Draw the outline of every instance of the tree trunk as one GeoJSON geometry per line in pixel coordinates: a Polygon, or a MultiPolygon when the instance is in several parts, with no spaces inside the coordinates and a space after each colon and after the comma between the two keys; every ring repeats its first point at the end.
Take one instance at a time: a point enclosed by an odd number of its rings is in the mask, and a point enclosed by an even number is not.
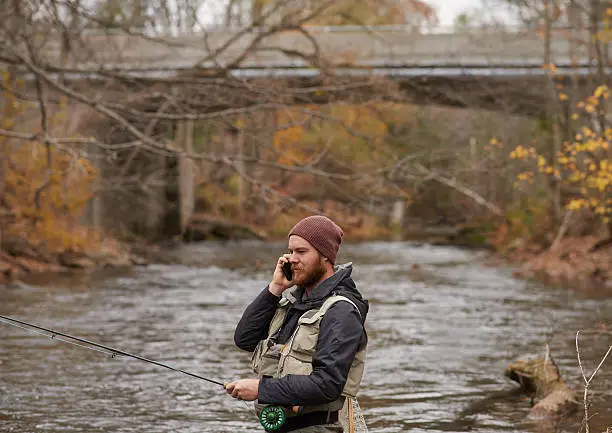
{"type": "MultiPolygon", "coordinates": [[[[591,35],[590,40],[593,45],[593,50],[595,57],[597,72],[597,81],[596,86],[606,84],[607,80],[605,69],[608,66],[605,64],[604,51],[602,46],[601,35],[599,29],[599,24],[602,18],[601,14],[602,10],[600,0],[591,0],[590,23],[590,31],[591,35]]],[[[598,105],[597,116],[599,131],[602,135],[606,128],[606,114],[605,103],[598,105]]]]}
{"type": "MultiPolygon", "coordinates": [[[[550,91],[550,96],[548,99],[547,115],[551,126],[551,132],[549,150],[549,159],[554,170],[559,171],[558,156],[560,145],[559,120],[557,95],[552,68],[554,61],[552,57],[552,27],[553,17],[552,2],[549,0],[544,0],[545,14],[545,25],[544,34],[545,38],[544,55],[544,62],[548,69],[548,84],[550,91]]],[[[553,176],[549,176],[549,183],[552,194],[551,214],[556,224],[561,220],[561,193],[560,182],[553,176]]]]}

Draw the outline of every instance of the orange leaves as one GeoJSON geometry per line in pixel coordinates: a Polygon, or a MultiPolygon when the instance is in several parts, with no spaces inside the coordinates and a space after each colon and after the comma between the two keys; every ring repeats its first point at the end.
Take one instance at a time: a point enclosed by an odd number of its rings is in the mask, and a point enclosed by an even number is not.
{"type": "Polygon", "coordinates": [[[52,251],[76,250],[85,248],[86,244],[93,240],[88,236],[82,237],[79,233],[79,218],[91,196],[90,186],[96,173],[92,165],[84,159],[76,160],[71,156],[52,149],[51,160],[52,171],[48,174],[46,150],[41,143],[27,143],[12,146],[12,151],[8,156],[8,171],[5,177],[5,202],[16,216],[16,221],[7,229],[17,235],[27,234],[29,241],[36,246],[43,246],[52,251]],[[38,208],[35,202],[35,195],[40,188],[40,198],[38,208]]]}
{"type": "MultiPolygon", "coordinates": [[[[96,171],[92,164],[75,153],[68,153],[51,146],[49,155],[46,146],[39,142],[16,141],[0,136],[0,158],[3,164],[2,176],[0,180],[3,194],[0,203],[15,218],[3,227],[6,232],[27,239],[34,247],[43,247],[49,251],[60,251],[86,249],[89,245],[93,246],[99,241],[99,237],[81,226],[79,221],[86,205],[91,197],[91,187],[96,171]]],[[[27,121],[28,117],[38,114],[37,108],[16,100],[12,92],[4,90],[0,94],[0,128],[13,131],[19,128],[24,132],[37,132],[38,124],[27,121]]],[[[0,75],[4,89],[20,88],[20,83],[5,73],[0,75]]],[[[63,113],[61,109],[50,116],[50,127],[59,126],[63,113]]]]}
{"type": "Polygon", "coordinates": [[[22,112],[22,104],[16,100],[12,92],[3,89],[13,89],[13,80],[8,72],[0,72],[0,80],[2,83],[2,89],[0,89],[0,128],[5,129],[12,129],[15,125],[16,117],[22,112]]]}
{"type": "Polygon", "coordinates": [[[294,165],[305,162],[308,158],[306,154],[301,150],[303,139],[305,134],[304,125],[309,116],[296,110],[290,109],[286,109],[277,113],[277,124],[279,128],[274,135],[273,142],[275,150],[281,154],[277,162],[287,165],[294,165]]]}
{"type": "Polygon", "coordinates": [[[380,114],[385,111],[385,107],[377,107],[342,105],[332,106],[310,106],[287,108],[277,113],[277,130],[274,135],[273,141],[275,149],[279,154],[278,162],[289,165],[304,164],[309,162],[318,157],[323,152],[328,152],[357,163],[372,163],[372,146],[381,146],[384,142],[387,131],[387,126],[380,114]]]}

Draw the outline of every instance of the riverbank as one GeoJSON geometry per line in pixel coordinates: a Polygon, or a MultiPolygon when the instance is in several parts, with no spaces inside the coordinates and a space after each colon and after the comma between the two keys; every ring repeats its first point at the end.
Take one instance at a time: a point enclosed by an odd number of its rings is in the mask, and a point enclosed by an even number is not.
{"type": "Polygon", "coordinates": [[[518,267],[514,273],[516,277],[534,279],[548,284],[552,284],[580,290],[596,291],[602,294],[612,294],[612,242],[604,243],[602,238],[590,236],[582,237],[568,237],[560,241],[554,249],[542,249],[535,246],[519,245],[511,249],[504,254],[505,259],[518,267]]]}
{"type": "MultiPolygon", "coordinates": [[[[502,251],[496,250],[489,245],[469,242],[462,236],[457,237],[455,232],[448,236],[438,230],[421,237],[417,241],[437,245],[449,245],[474,248],[488,248],[491,252],[487,264],[493,266],[502,266],[510,264],[514,269],[514,277],[537,280],[552,285],[559,285],[573,289],[595,291],[603,295],[612,295],[612,242],[600,246],[602,239],[592,236],[564,238],[554,250],[544,249],[538,245],[520,241],[508,246],[502,251]]],[[[109,238],[103,244],[97,251],[68,251],[52,254],[42,252],[31,247],[24,242],[13,242],[4,251],[0,251],[0,284],[27,279],[31,274],[78,272],[109,268],[124,268],[168,261],[163,252],[163,245],[140,242],[125,243],[109,238]]],[[[243,226],[239,225],[228,235],[233,227],[225,222],[221,233],[218,229],[219,224],[209,224],[195,236],[190,232],[191,240],[219,239],[220,234],[228,239],[254,238],[263,239],[260,233],[252,229],[246,232],[243,226]]],[[[348,230],[347,239],[361,241],[387,239],[397,239],[392,234],[370,229],[348,230]]]]}
{"type": "Polygon", "coordinates": [[[0,251],[0,284],[11,283],[26,279],[31,275],[89,271],[107,268],[125,268],[144,265],[161,260],[160,247],[155,245],[133,244],[123,243],[113,239],[105,240],[101,248],[94,251],[66,251],[53,253],[34,248],[25,241],[14,241],[4,247],[4,251],[0,251]]]}

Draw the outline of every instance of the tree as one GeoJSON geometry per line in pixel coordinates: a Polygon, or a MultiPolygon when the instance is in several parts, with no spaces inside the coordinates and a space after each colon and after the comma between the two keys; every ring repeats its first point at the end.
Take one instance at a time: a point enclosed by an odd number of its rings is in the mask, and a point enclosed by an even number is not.
{"type": "MultiPolygon", "coordinates": [[[[291,198],[276,194],[279,173],[299,174],[335,182],[356,180],[363,176],[345,162],[341,174],[313,165],[312,161],[294,161],[290,163],[278,159],[269,133],[252,120],[257,118],[264,126],[286,107],[295,107],[305,118],[359,134],[346,125],[342,115],[309,108],[308,104],[323,95],[326,102],[333,102],[335,92],[350,92],[376,84],[376,80],[337,77],[323,68],[319,77],[305,81],[273,81],[263,78],[248,79],[235,77],[232,71],[254,52],[283,49],[268,46],[270,39],[290,30],[308,36],[307,24],[333,5],[333,1],[319,1],[304,17],[294,15],[296,2],[291,0],[278,1],[273,11],[284,14],[276,26],[263,31],[252,24],[230,34],[208,29],[198,36],[197,47],[190,47],[191,40],[169,37],[177,29],[195,30],[195,21],[170,11],[166,16],[164,10],[171,3],[138,1],[118,3],[113,1],[67,3],[54,0],[32,1],[3,4],[0,28],[0,58],[15,71],[14,78],[27,80],[23,90],[6,84],[5,89],[17,103],[26,107],[27,117],[36,119],[37,127],[20,122],[0,127],[0,136],[15,142],[28,143],[24,148],[43,156],[29,161],[12,161],[25,179],[32,170],[39,170],[42,177],[35,177],[37,186],[33,195],[16,187],[21,181],[14,177],[14,194],[28,203],[28,215],[41,221],[46,202],[66,181],[61,167],[83,167],[82,160],[91,161],[92,167],[84,178],[70,177],[71,181],[90,186],[83,195],[107,202],[104,220],[115,222],[115,229],[132,231],[141,226],[165,227],[168,211],[176,206],[177,185],[187,159],[191,168],[213,178],[220,167],[238,182],[238,191],[256,192],[263,204],[277,197],[294,205],[300,204],[291,198]],[[202,57],[186,67],[172,63],[176,50],[201,49],[202,57]],[[196,131],[205,125],[213,127],[216,136],[203,143],[186,131],[196,131]],[[70,113],[70,127],[59,128],[52,122],[53,113],[70,113]],[[132,53],[149,55],[153,60],[149,65],[135,65],[131,59],[132,53]],[[213,146],[213,140],[219,140],[219,147],[213,146]]],[[[315,40],[310,38],[308,48],[289,53],[303,58],[315,67],[324,65],[315,40]]],[[[81,201],[73,197],[71,201],[80,204],[70,209],[70,214],[83,210],[81,201]]],[[[201,2],[184,0],[195,14],[201,2]]],[[[275,129],[287,129],[291,126],[279,121],[275,129]]],[[[383,167],[372,170],[384,180],[383,167]]],[[[13,210],[17,208],[16,199],[7,206],[13,210]]]]}
{"type": "Polygon", "coordinates": [[[551,97],[548,109],[547,127],[552,133],[548,152],[542,153],[531,147],[518,146],[511,154],[512,158],[533,160],[537,168],[520,173],[520,179],[530,181],[536,171],[545,174],[551,186],[552,202],[558,214],[565,208],[563,222],[557,217],[559,233],[557,240],[563,236],[570,216],[582,209],[597,216],[608,228],[608,236],[612,236],[612,225],[610,221],[612,201],[609,166],[611,157],[610,142],[612,135],[607,117],[609,79],[604,71],[607,64],[608,38],[609,29],[606,17],[612,15],[612,3],[598,0],[582,1],[578,0],[564,1],[543,0],[531,2],[511,2],[530,12],[523,15],[531,17],[530,22],[543,21],[545,52],[544,64],[548,72],[551,97]],[[576,73],[572,71],[565,77],[558,73],[550,47],[555,38],[569,38],[569,56],[574,67],[580,61],[588,61],[591,74],[589,80],[580,82],[576,73]],[[569,32],[555,30],[555,23],[561,20],[571,28],[569,32]]]}
{"type": "MultiPolygon", "coordinates": [[[[435,9],[425,2],[417,0],[338,0],[323,12],[311,18],[307,23],[317,25],[410,25],[416,29],[420,30],[426,26],[431,27],[439,23],[435,9]]],[[[264,14],[273,10],[278,3],[273,0],[253,0],[252,13],[253,22],[259,21],[264,14]]],[[[295,11],[303,16],[310,13],[322,2],[314,0],[303,6],[305,2],[301,2],[300,8],[295,11]]],[[[275,15],[271,14],[267,21],[275,20],[275,15]]]]}

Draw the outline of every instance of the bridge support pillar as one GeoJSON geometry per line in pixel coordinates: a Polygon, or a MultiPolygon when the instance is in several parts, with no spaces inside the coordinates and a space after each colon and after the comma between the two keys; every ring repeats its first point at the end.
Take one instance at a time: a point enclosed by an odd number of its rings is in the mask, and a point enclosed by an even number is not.
{"type": "Polygon", "coordinates": [[[405,214],[405,201],[400,199],[396,199],[393,203],[391,207],[390,222],[390,226],[392,229],[394,239],[401,240],[402,235],[403,231],[403,225],[405,214]]]}
{"type": "Polygon", "coordinates": [[[185,233],[189,221],[195,209],[195,192],[196,170],[195,162],[192,157],[194,152],[193,146],[194,124],[193,120],[180,121],[177,125],[176,144],[179,152],[178,163],[178,205],[181,236],[185,233]]]}
{"type": "Polygon", "coordinates": [[[89,162],[93,164],[97,172],[92,186],[96,193],[89,201],[84,215],[83,216],[83,221],[97,229],[103,229],[103,199],[100,194],[99,189],[104,168],[100,148],[94,144],[89,144],[87,148],[87,152],[89,155],[89,162]]]}

